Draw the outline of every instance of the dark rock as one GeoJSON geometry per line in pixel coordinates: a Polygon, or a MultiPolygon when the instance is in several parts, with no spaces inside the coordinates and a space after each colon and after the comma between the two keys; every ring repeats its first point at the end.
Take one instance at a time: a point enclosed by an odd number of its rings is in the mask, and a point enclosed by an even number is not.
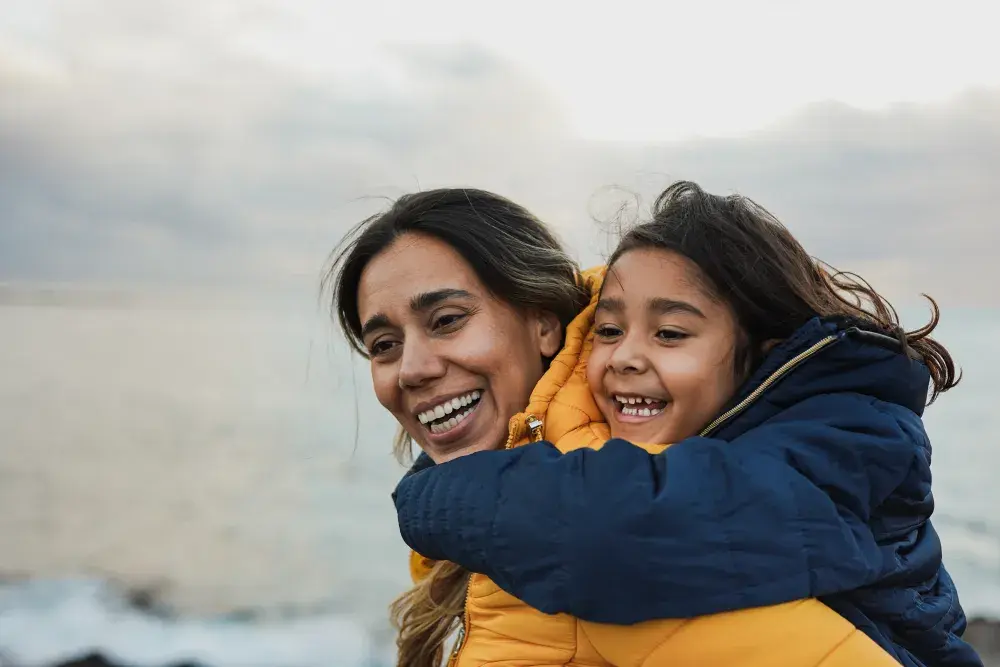
{"type": "Polygon", "coordinates": [[[963,638],[972,645],[977,651],[987,667],[993,667],[1000,666],[1000,619],[991,619],[978,618],[970,620],[963,638]]]}
{"type": "Polygon", "coordinates": [[[151,583],[146,585],[126,587],[124,593],[126,600],[130,607],[145,614],[164,619],[175,617],[173,610],[162,601],[167,588],[165,583],[151,583]]]}
{"type": "MultiPolygon", "coordinates": [[[[56,664],[52,667],[130,667],[130,666],[118,664],[109,660],[102,654],[98,652],[93,652],[86,655],[56,664]]],[[[171,664],[165,667],[205,667],[207,666],[194,662],[184,662],[171,664]]]]}
{"type": "Polygon", "coordinates": [[[54,667],[119,667],[107,660],[102,654],[94,652],[81,657],[72,659],[55,665],[54,667]]]}

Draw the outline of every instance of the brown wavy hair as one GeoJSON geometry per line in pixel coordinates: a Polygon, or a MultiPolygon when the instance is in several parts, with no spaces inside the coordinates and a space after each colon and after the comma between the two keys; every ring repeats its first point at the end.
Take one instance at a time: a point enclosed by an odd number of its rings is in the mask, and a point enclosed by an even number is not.
{"type": "MultiPolygon", "coordinates": [[[[363,221],[348,233],[333,254],[322,288],[324,293],[332,293],[331,305],[341,328],[353,348],[365,357],[367,353],[362,341],[360,315],[358,311],[358,285],[368,263],[405,234],[423,234],[445,242],[459,252],[491,294],[520,309],[534,309],[555,314],[564,328],[587,303],[589,296],[578,283],[579,268],[562,247],[555,235],[526,209],[497,194],[469,188],[446,188],[403,195],[385,211],[363,221]]],[[[397,630],[398,667],[437,667],[443,659],[445,643],[463,616],[469,573],[455,563],[436,562],[427,576],[395,601],[389,611],[397,630]]],[[[393,444],[393,451],[401,462],[412,461],[412,438],[402,429],[393,444]]]]}
{"type": "Polygon", "coordinates": [[[698,265],[707,289],[733,309],[744,338],[736,352],[736,371],[745,378],[762,362],[767,341],[785,338],[814,317],[840,317],[857,321],[899,340],[903,350],[919,357],[930,371],[932,386],[929,403],[961,380],[948,349],[930,337],[941,317],[937,303],[925,294],[931,308],[931,321],[916,330],[904,331],[893,305],[856,274],[838,271],[810,255],[775,216],[749,198],[739,195],[721,196],[708,193],[695,183],[683,180],[670,185],[654,202],[651,219],[626,230],[609,262],[609,266],[630,249],[653,248],[675,252],[698,265]]]}

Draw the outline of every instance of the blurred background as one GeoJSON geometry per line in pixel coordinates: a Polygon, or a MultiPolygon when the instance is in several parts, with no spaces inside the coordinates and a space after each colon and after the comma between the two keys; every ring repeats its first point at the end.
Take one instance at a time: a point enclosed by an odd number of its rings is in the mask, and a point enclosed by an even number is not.
{"type": "Polygon", "coordinates": [[[389,493],[404,470],[390,456],[393,421],[375,402],[365,362],[350,356],[317,291],[325,261],[345,230],[405,191],[455,185],[479,186],[512,197],[552,225],[584,265],[600,262],[616,241],[607,220],[637,214],[674,178],[696,179],[710,191],[746,193],[773,211],[813,253],[842,269],[857,271],[896,302],[909,329],[925,323],[921,291],[935,296],[944,310],[939,336],[966,371],[962,384],[929,409],[927,421],[935,448],[936,519],[947,561],[970,617],[1000,618],[1000,449],[996,447],[1000,325],[995,188],[1000,176],[1000,47],[985,3],[957,1],[932,7],[905,2],[619,2],[585,7],[542,0],[481,4],[453,0],[340,2],[259,0],[4,0],[0,5],[0,666],[56,665],[94,651],[120,665],[200,664],[213,667],[380,665],[393,660],[386,606],[409,582],[389,493]]]}

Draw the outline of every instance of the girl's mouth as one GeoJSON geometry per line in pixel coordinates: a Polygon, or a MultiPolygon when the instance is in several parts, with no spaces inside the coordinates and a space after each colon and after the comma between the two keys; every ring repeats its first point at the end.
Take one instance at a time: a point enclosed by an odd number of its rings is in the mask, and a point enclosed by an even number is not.
{"type": "Polygon", "coordinates": [[[650,418],[661,414],[667,405],[667,401],[658,398],[654,398],[636,395],[627,395],[617,394],[612,397],[617,413],[623,416],[641,420],[644,418],[650,418]]]}

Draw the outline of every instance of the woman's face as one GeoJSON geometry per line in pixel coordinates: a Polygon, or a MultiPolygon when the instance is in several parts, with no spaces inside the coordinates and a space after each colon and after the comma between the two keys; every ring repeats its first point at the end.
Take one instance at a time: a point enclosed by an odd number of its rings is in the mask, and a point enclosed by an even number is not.
{"type": "Polygon", "coordinates": [[[364,344],[370,354],[373,383],[378,400],[437,464],[476,451],[495,449],[506,440],[509,418],[526,406],[531,392],[543,372],[543,356],[553,356],[561,345],[562,331],[557,319],[552,314],[524,312],[490,294],[465,259],[447,243],[425,235],[407,233],[370,261],[363,273],[358,290],[358,306],[364,344]]]}

